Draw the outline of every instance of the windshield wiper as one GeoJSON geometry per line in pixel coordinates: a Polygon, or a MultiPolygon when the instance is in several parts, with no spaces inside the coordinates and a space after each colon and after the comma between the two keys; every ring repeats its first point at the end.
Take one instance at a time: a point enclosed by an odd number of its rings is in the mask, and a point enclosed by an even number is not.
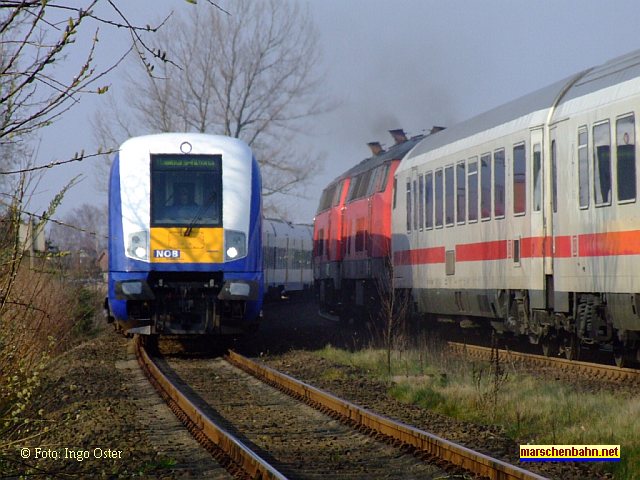
{"type": "Polygon", "coordinates": [[[201,218],[203,214],[206,210],[212,203],[216,193],[212,193],[208,199],[203,204],[198,210],[186,229],[183,234],[183,236],[188,237],[190,236],[195,225],[197,221],[201,218]]]}

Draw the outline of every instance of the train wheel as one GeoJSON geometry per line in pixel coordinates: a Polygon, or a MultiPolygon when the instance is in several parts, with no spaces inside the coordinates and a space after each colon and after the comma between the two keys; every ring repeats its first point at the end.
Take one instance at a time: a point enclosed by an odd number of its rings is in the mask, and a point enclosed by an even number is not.
{"type": "Polygon", "coordinates": [[[541,342],[542,352],[545,357],[555,356],[558,354],[559,348],[556,336],[547,335],[541,339],[540,344],[541,342]]]}
{"type": "Polygon", "coordinates": [[[151,354],[158,354],[158,341],[159,337],[156,333],[156,335],[143,335],[142,340],[146,351],[151,354]]]}
{"type": "Polygon", "coordinates": [[[577,338],[574,334],[569,334],[564,337],[563,346],[564,354],[566,359],[571,360],[577,360],[579,356],[579,342],[577,338]]]}
{"type": "Polygon", "coordinates": [[[625,366],[627,359],[627,351],[622,343],[614,343],[613,347],[613,351],[614,361],[617,367],[622,368],[625,366]]]}

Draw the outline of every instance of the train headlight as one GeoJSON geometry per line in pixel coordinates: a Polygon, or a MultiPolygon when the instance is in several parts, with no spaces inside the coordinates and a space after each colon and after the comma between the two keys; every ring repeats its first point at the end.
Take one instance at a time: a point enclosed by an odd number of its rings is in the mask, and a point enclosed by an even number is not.
{"type": "Polygon", "coordinates": [[[140,231],[129,234],[128,239],[128,244],[127,251],[130,257],[140,260],[148,260],[148,234],[144,231],[140,231]]]}
{"type": "Polygon", "coordinates": [[[246,256],[246,237],[244,233],[230,230],[225,230],[225,260],[234,260],[246,256]]]}

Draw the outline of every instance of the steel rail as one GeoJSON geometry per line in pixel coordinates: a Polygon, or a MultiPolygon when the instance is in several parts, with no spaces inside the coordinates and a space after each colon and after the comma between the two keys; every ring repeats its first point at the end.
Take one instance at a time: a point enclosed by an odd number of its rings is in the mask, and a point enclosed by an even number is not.
{"type": "Polygon", "coordinates": [[[185,415],[192,428],[195,428],[196,432],[192,432],[198,441],[202,436],[220,449],[244,472],[252,478],[282,480],[287,478],[235,437],[223,428],[216,424],[177,388],[173,384],[158,367],[144,349],[140,337],[136,336],[135,344],[138,360],[145,373],[152,379],[154,384],[164,398],[168,397],[180,410],[184,415],[178,415],[182,420],[185,415]]]}
{"type": "MultiPolygon", "coordinates": [[[[497,349],[498,353],[510,361],[516,361],[538,366],[552,366],[559,369],[579,373],[587,373],[595,376],[599,378],[604,378],[616,381],[629,381],[640,382],[640,370],[628,368],[622,368],[616,366],[584,362],[557,357],[551,357],[502,349],[497,349]]],[[[466,344],[455,342],[448,342],[449,348],[456,353],[483,360],[490,360],[492,349],[487,347],[466,344]]]]}
{"type": "Polygon", "coordinates": [[[316,404],[336,413],[351,422],[392,438],[421,452],[445,461],[480,476],[495,480],[516,480],[529,479],[542,480],[544,477],[470,449],[427,432],[374,413],[319,389],[230,351],[227,357],[228,361],[260,379],[310,404],[316,404]]]}

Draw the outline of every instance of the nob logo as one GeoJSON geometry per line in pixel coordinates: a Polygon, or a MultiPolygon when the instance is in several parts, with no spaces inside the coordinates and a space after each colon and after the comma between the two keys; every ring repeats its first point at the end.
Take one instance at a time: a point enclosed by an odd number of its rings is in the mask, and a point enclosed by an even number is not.
{"type": "Polygon", "coordinates": [[[177,250],[168,249],[164,250],[154,250],[154,258],[180,258],[180,250],[177,250]]]}

